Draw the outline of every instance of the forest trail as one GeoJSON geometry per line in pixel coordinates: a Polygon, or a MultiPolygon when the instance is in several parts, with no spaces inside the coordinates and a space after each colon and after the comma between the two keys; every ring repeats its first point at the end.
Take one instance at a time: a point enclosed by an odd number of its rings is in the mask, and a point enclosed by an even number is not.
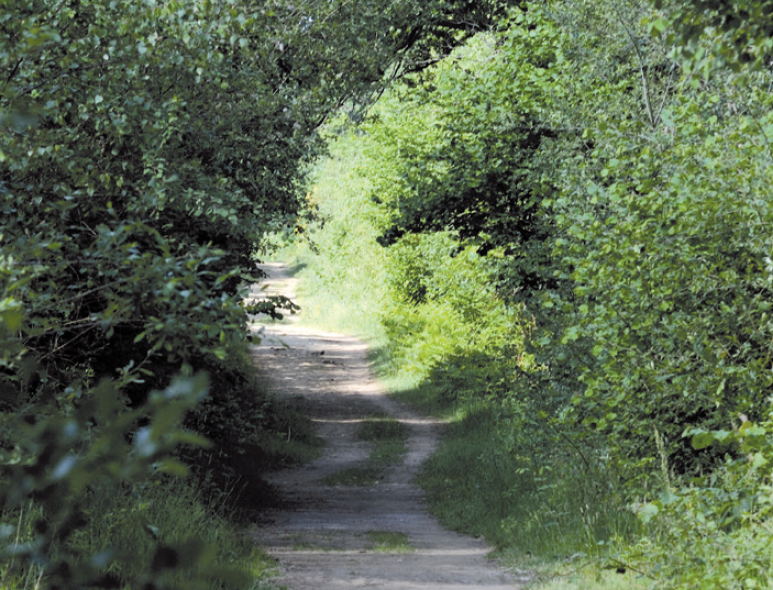
{"type": "MultiPolygon", "coordinates": [[[[336,590],[354,588],[397,590],[454,590],[460,588],[499,590],[518,588],[518,579],[485,557],[490,550],[483,541],[444,530],[428,512],[421,491],[413,482],[420,465],[436,447],[440,424],[437,420],[419,416],[406,406],[387,397],[372,376],[366,356],[366,345],[354,338],[302,327],[292,315],[282,322],[254,326],[264,335],[260,345],[253,347],[254,359],[276,395],[293,397],[314,422],[316,432],[326,443],[321,457],[310,464],[273,473],[267,478],[280,492],[286,506],[271,511],[253,533],[257,541],[278,561],[281,573],[277,583],[291,590],[336,590]],[[350,467],[362,466],[370,454],[370,443],[359,440],[355,433],[364,417],[386,413],[409,426],[408,453],[402,465],[389,468],[382,481],[370,486],[327,486],[320,480],[350,467]],[[412,549],[391,553],[374,550],[372,532],[404,533],[412,549]]],[[[275,263],[263,265],[269,280],[254,288],[256,294],[278,294],[294,297],[296,280],[290,277],[285,266],[275,263]]]]}

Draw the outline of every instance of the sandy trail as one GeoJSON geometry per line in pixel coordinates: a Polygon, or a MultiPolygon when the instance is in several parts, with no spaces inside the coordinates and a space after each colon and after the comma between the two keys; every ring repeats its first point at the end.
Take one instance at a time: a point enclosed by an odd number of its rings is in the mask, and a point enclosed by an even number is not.
{"type": "MultiPolygon", "coordinates": [[[[269,481],[278,488],[288,507],[267,513],[267,521],[256,528],[255,538],[280,563],[281,577],[277,582],[291,590],[333,590],[356,588],[399,590],[453,590],[458,588],[507,589],[517,588],[517,577],[502,570],[486,556],[490,549],[481,541],[445,530],[428,514],[421,491],[413,482],[420,465],[435,449],[440,424],[435,420],[417,415],[407,407],[387,397],[372,376],[366,357],[366,345],[354,338],[305,328],[290,318],[281,323],[255,326],[263,332],[262,344],[253,348],[255,361],[278,395],[294,397],[313,420],[317,433],[326,441],[322,456],[311,464],[270,474],[269,481]],[[365,463],[371,446],[356,437],[357,426],[364,417],[385,412],[410,426],[409,451],[404,463],[388,471],[383,480],[372,486],[325,486],[319,481],[326,475],[365,463]],[[370,530],[404,533],[415,550],[407,553],[382,553],[374,551],[367,534],[370,530]]],[[[294,296],[296,282],[281,264],[266,264],[269,280],[254,292],[294,296]]]]}

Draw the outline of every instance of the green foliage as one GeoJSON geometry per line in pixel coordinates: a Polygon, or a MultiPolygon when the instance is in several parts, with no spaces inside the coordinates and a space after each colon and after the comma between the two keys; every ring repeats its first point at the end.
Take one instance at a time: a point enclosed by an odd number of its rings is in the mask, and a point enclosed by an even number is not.
{"type": "MultiPolygon", "coordinates": [[[[405,93],[417,96],[409,125],[390,119],[372,124],[389,141],[398,136],[404,156],[389,168],[399,170],[390,195],[377,197],[388,204],[393,232],[449,230],[464,243],[474,236],[492,248],[490,259],[499,257],[499,295],[526,304],[535,321],[529,344],[541,371],[520,375],[511,393],[522,399],[542,398],[539,409],[560,420],[601,454],[610,452],[616,469],[636,487],[638,475],[646,480],[657,456],[654,431],[664,438],[670,464],[679,474],[696,473],[718,459],[710,453],[698,452],[681,442],[681,433],[689,424],[718,428],[742,412],[758,418],[769,394],[766,277],[765,196],[768,165],[766,74],[749,79],[743,93],[734,88],[675,86],[676,64],[668,59],[668,48],[649,41],[640,19],[653,17],[645,2],[630,2],[623,8],[553,2],[548,10],[517,14],[496,41],[472,43],[453,60],[426,73],[405,93]],[[470,184],[476,191],[487,173],[500,180],[516,173],[530,206],[511,199],[502,212],[489,200],[479,200],[456,180],[473,161],[470,184]],[[475,151],[477,137],[492,151],[477,159],[474,151],[457,156],[437,145],[454,147],[468,129],[471,138],[459,143],[475,151]],[[538,142],[522,143],[521,134],[505,135],[503,128],[525,133],[546,130],[538,142]],[[497,104],[515,105],[506,116],[524,115],[514,123],[497,112],[497,104]],[[490,91],[481,111],[462,112],[480,103],[481,87],[490,91]],[[454,216],[474,216],[475,224],[467,225],[454,216]],[[507,220],[500,230],[493,229],[500,218],[507,220]],[[512,63],[519,63],[519,72],[511,76],[512,63]]],[[[426,298],[425,252],[418,263],[396,260],[406,271],[407,300],[426,298]]],[[[498,198],[518,197],[502,185],[485,190],[498,198]]]]}
{"type": "MultiPolygon", "coordinates": [[[[503,252],[492,251],[491,261],[479,255],[474,244],[461,247],[453,232],[406,234],[388,249],[379,249],[375,240],[391,220],[389,211],[380,210],[377,201],[402,200],[399,170],[404,149],[413,162],[422,155],[419,147],[433,149],[436,105],[398,101],[392,93],[373,109],[373,119],[353,130],[341,128],[331,149],[332,158],[319,164],[310,196],[316,217],[303,234],[308,241],[295,251],[300,271],[303,309],[331,325],[370,336],[374,344],[376,367],[403,399],[422,398],[426,406],[448,414],[458,407],[457,419],[467,416],[444,442],[439,455],[431,461],[424,478],[435,511],[451,526],[484,535],[499,546],[566,555],[595,546],[597,538],[624,536],[636,528],[635,518],[629,513],[606,510],[620,503],[607,488],[617,481],[597,458],[589,468],[575,448],[565,442],[554,418],[538,418],[538,413],[555,409],[555,400],[542,398],[533,360],[521,347],[528,326],[517,305],[507,305],[494,285],[503,252]],[[517,403],[512,400],[523,380],[533,384],[529,397],[517,403]]],[[[371,481],[361,469],[346,474],[348,483],[371,481]]],[[[484,58],[472,52],[472,64],[484,58]]]]}
{"type": "Polygon", "coordinates": [[[42,516],[29,542],[8,552],[28,577],[34,562],[38,585],[61,588],[94,586],[193,587],[198,582],[174,577],[188,567],[203,585],[214,554],[197,540],[180,538],[159,544],[140,568],[117,573],[107,547],[73,546],[77,531],[95,519],[81,516],[94,488],[115,489],[149,480],[154,472],[184,472],[180,457],[199,462],[199,472],[222,459],[232,482],[238,457],[253,457],[255,472],[309,455],[315,439],[296,413],[266,398],[247,376],[253,366],[230,364],[245,342],[248,312],[278,316],[293,305],[276,299],[244,305],[241,287],[256,279],[253,252],[267,245],[267,237],[294,227],[305,168],[322,146],[316,128],[344,102],[358,107],[383,89],[384,77],[423,67],[428,56],[441,55],[472,33],[488,25],[501,3],[396,1],[351,3],[218,1],[209,2],[1,0],[0,5],[0,66],[4,71],[0,102],[0,395],[4,515],[31,504],[42,516]],[[208,372],[216,385],[203,405],[194,407],[204,388],[191,367],[208,372]],[[179,443],[203,444],[202,433],[213,439],[214,448],[178,451],[179,443]],[[199,434],[177,429],[181,420],[199,434]]]}
{"type": "MultiPolygon", "coordinates": [[[[205,544],[204,551],[211,563],[204,560],[194,563],[189,553],[187,567],[170,568],[155,578],[162,578],[165,584],[180,587],[229,588],[255,588],[255,579],[265,578],[273,565],[272,561],[258,550],[254,543],[243,538],[225,516],[222,505],[215,505],[216,499],[206,499],[183,480],[156,476],[153,481],[117,486],[97,485],[89,490],[83,516],[89,521],[73,533],[67,544],[82,555],[95,554],[97,563],[104,567],[109,563],[111,575],[102,578],[103,584],[112,578],[115,582],[147,578],[147,571],[159,547],[179,547],[183,550],[197,550],[194,540],[198,539],[205,544]]],[[[36,563],[25,567],[14,556],[0,567],[0,579],[4,588],[34,588],[50,582],[46,575],[45,564],[36,563]]],[[[34,525],[42,518],[42,509],[33,504],[5,514],[4,521],[5,533],[11,533],[12,549],[34,541],[36,536],[34,525]]]]}
{"type": "MultiPolygon", "coordinates": [[[[117,395],[115,384],[104,380],[71,413],[46,416],[40,412],[28,413],[20,422],[10,422],[9,440],[16,442],[14,448],[3,452],[0,497],[3,514],[30,511],[30,499],[35,501],[34,533],[23,543],[13,539],[16,533],[11,526],[5,530],[4,557],[13,559],[23,571],[37,568],[48,586],[60,588],[75,588],[103,585],[114,587],[122,583],[134,585],[145,584],[166,587],[165,578],[181,563],[178,557],[183,551],[191,560],[189,566],[200,562],[203,567],[214,558],[202,543],[183,547],[177,538],[174,545],[157,544],[150,569],[141,571],[136,579],[122,579],[111,571],[112,564],[123,559],[109,552],[111,547],[80,546],[74,533],[90,524],[90,501],[98,494],[95,490],[146,481],[150,473],[184,475],[187,469],[169,454],[179,444],[203,445],[207,442],[195,433],[178,428],[184,413],[194,406],[206,392],[206,378],[177,379],[165,391],[153,391],[144,405],[126,412],[117,395]],[[138,428],[137,422],[146,424],[138,428]]],[[[209,576],[205,568],[201,575],[209,576]]]]}
{"type": "MultiPolygon", "coordinates": [[[[630,452],[640,454],[642,443],[654,449],[653,429],[657,427],[664,436],[677,472],[694,472],[703,460],[688,449],[679,452],[681,435],[686,425],[700,425],[709,429],[728,428],[740,413],[758,418],[766,411],[771,384],[766,369],[770,360],[769,337],[768,237],[762,229],[767,216],[766,189],[770,154],[766,146],[753,139],[758,121],[740,119],[738,128],[719,124],[709,133],[714,103],[710,102],[703,108],[691,101],[667,114],[681,131],[683,142],[647,145],[629,154],[617,152],[631,167],[620,171],[609,169],[610,186],[595,193],[605,207],[604,216],[592,218],[583,227],[575,222],[571,250],[566,251],[575,268],[573,277],[587,298],[564,339],[585,333],[593,326],[592,368],[585,373],[587,388],[577,406],[595,426],[621,439],[632,439],[630,452]]],[[[612,158],[610,168],[621,158],[612,158]]]]}
{"type": "Polygon", "coordinates": [[[544,230],[537,214],[540,191],[530,173],[529,156],[546,137],[556,136],[556,131],[534,122],[534,112],[546,100],[543,76],[549,64],[557,66],[561,59],[557,53],[555,29],[542,23],[537,24],[528,14],[519,14],[510,29],[499,35],[480,35],[435,68],[426,71],[397,93],[399,100],[396,115],[364,129],[398,146],[396,169],[399,180],[391,189],[373,196],[389,205],[391,225],[379,241],[385,245],[392,244],[407,232],[450,231],[464,244],[474,244],[482,255],[496,248],[499,254],[520,254],[541,240],[544,230]],[[520,54],[514,60],[513,51],[516,45],[520,54]]]}
{"type": "Polygon", "coordinates": [[[773,463],[772,424],[769,412],[767,418],[759,425],[745,419],[737,429],[712,431],[694,429],[686,433],[695,449],[703,449],[715,444],[728,452],[724,465],[704,477],[695,479],[687,486],[667,487],[659,498],[636,508],[640,518],[653,529],[653,540],[643,540],[626,551],[625,558],[652,572],[665,588],[761,588],[770,586],[773,576],[769,556],[773,540],[768,524],[772,512],[770,474],[773,463]]]}
{"type": "MultiPolygon", "coordinates": [[[[684,428],[700,424],[709,429],[727,428],[742,412],[759,419],[770,391],[763,366],[767,364],[766,244],[759,222],[764,218],[768,165],[766,75],[747,76],[744,88],[719,82],[700,88],[673,84],[668,74],[678,66],[663,64],[664,48],[645,43],[642,31],[630,33],[620,32],[620,39],[640,43],[639,52],[632,55],[649,81],[639,87],[651,97],[638,107],[641,116],[612,121],[605,115],[585,121],[586,152],[574,155],[556,176],[558,189],[548,203],[558,231],[553,241],[553,272],[564,280],[564,288],[536,294],[542,306],[533,340],[538,360],[548,365],[554,381],[564,381],[574,400],[568,419],[585,424],[595,434],[601,433],[633,489],[648,479],[658,461],[656,438],[662,436],[671,467],[678,474],[696,474],[720,459],[710,450],[697,451],[681,440],[684,428]]],[[[608,62],[592,56],[594,33],[578,36],[580,48],[572,49],[582,67],[567,81],[587,95],[593,87],[607,100],[607,110],[626,106],[625,97],[616,100],[611,88],[585,76],[608,62]]],[[[589,112],[580,104],[583,117],[589,112]]]]}
{"type": "MultiPolygon", "coordinates": [[[[224,355],[223,342],[239,338],[245,319],[236,290],[241,281],[250,278],[250,254],[263,233],[295,208],[294,182],[302,157],[309,152],[311,139],[292,130],[292,120],[277,126],[272,142],[262,141],[257,151],[249,137],[262,137],[267,130],[247,121],[280,122],[268,116],[280,109],[289,96],[269,92],[264,83],[278,67],[275,60],[262,61],[241,41],[267,16],[261,8],[241,16],[224,5],[140,4],[127,11],[122,4],[91,2],[62,9],[54,2],[20,4],[5,12],[2,59],[11,73],[3,91],[3,106],[25,103],[36,114],[35,126],[4,134],[0,153],[2,186],[3,292],[26,311],[18,334],[26,361],[41,363],[51,384],[67,386],[72,378],[111,376],[133,361],[131,375],[165,387],[172,369],[200,354],[211,365],[224,355]]],[[[19,376],[8,375],[17,390],[28,387],[19,376]]],[[[136,403],[142,393],[130,392],[136,403]]]]}
{"type": "Polygon", "coordinates": [[[670,43],[676,45],[678,55],[688,59],[691,66],[706,73],[724,66],[737,71],[746,66],[761,68],[773,49],[773,4],[768,0],[692,0],[686,3],[677,3],[660,0],[654,0],[653,5],[665,11],[666,17],[655,20],[651,25],[653,33],[666,35],[670,43]]]}
{"type": "Polygon", "coordinates": [[[146,2],[130,6],[98,0],[64,6],[50,1],[11,3],[3,13],[2,63],[8,73],[0,103],[7,131],[0,142],[0,188],[3,246],[1,294],[9,314],[23,307],[23,320],[4,349],[4,390],[15,409],[38,393],[33,377],[43,370],[50,390],[127,371],[125,387],[134,404],[153,386],[164,387],[177,369],[195,359],[215,367],[225,354],[224,343],[242,339],[245,317],[238,291],[241,282],[252,280],[252,252],[269,232],[293,223],[303,166],[321,146],[315,128],[341,103],[377,93],[396,53],[405,67],[417,67],[411,56],[459,42],[440,31],[453,29],[459,38],[485,25],[496,5],[481,3],[362,3],[331,8],[317,3],[256,3],[228,0],[198,4],[146,2]],[[475,14],[470,25],[456,28],[457,20],[475,14]]]}

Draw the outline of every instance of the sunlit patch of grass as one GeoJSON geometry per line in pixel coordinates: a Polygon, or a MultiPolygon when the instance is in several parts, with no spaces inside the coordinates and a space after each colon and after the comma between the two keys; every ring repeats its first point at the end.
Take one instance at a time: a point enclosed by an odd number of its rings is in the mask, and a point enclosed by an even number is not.
{"type": "Polygon", "coordinates": [[[415,547],[410,544],[405,533],[398,532],[373,530],[366,533],[367,538],[373,545],[371,550],[382,553],[406,553],[415,551],[415,547]]]}
{"type": "Polygon", "coordinates": [[[653,581],[637,572],[624,568],[618,568],[602,557],[591,558],[581,555],[577,555],[561,560],[547,560],[543,557],[527,556],[506,551],[498,554],[499,563],[518,573],[523,575],[519,585],[526,590],[649,590],[655,587],[653,581]]]}

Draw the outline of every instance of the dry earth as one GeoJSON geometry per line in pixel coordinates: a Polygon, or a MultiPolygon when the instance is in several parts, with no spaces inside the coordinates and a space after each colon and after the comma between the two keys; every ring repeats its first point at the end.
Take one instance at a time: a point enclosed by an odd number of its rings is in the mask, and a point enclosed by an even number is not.
{"type": "MultiPolygon", "coordinates": [[[[431,454],[436,445],[440,424],[387,397],[372,376],[366,357],[366,345],[354,338],[305,328],[291,317],[285,322],[254,326],[263,333],[262,345],[254,347],[255,361],[277,395],[295,397],[313,420],[317,432],[325,443],[322,456],[312,463],[272,474],[269,479],[287,502],[284,508],[272,510],[254,532],[255,539],[279,562],[281,574],[278,583],[292,590],[367,588],[394,590],[451,590],[464,587],[497,590],[518,588],[519,575],[505,571],[486,556],[490,549],[480,540],[446,531],[428,514],[421,491],[413,482],[421,463],[431,454]],[[386,413],[410,426],[408,453],[403,465],[392,467],[378,484],[370,486],[325,486],[321,481],[325,476],[366,462],[371,446],[356,437],[357,426],[366,416],[386,413]],[[404,532],[413,550],[391,553],[375,552],[368,531],[404,532]]],[[[278,294],[294,297],[295,279],[290,278],[284,265],[267,263],[268,282],[254,288],[255,295],[278,294]]]]}

